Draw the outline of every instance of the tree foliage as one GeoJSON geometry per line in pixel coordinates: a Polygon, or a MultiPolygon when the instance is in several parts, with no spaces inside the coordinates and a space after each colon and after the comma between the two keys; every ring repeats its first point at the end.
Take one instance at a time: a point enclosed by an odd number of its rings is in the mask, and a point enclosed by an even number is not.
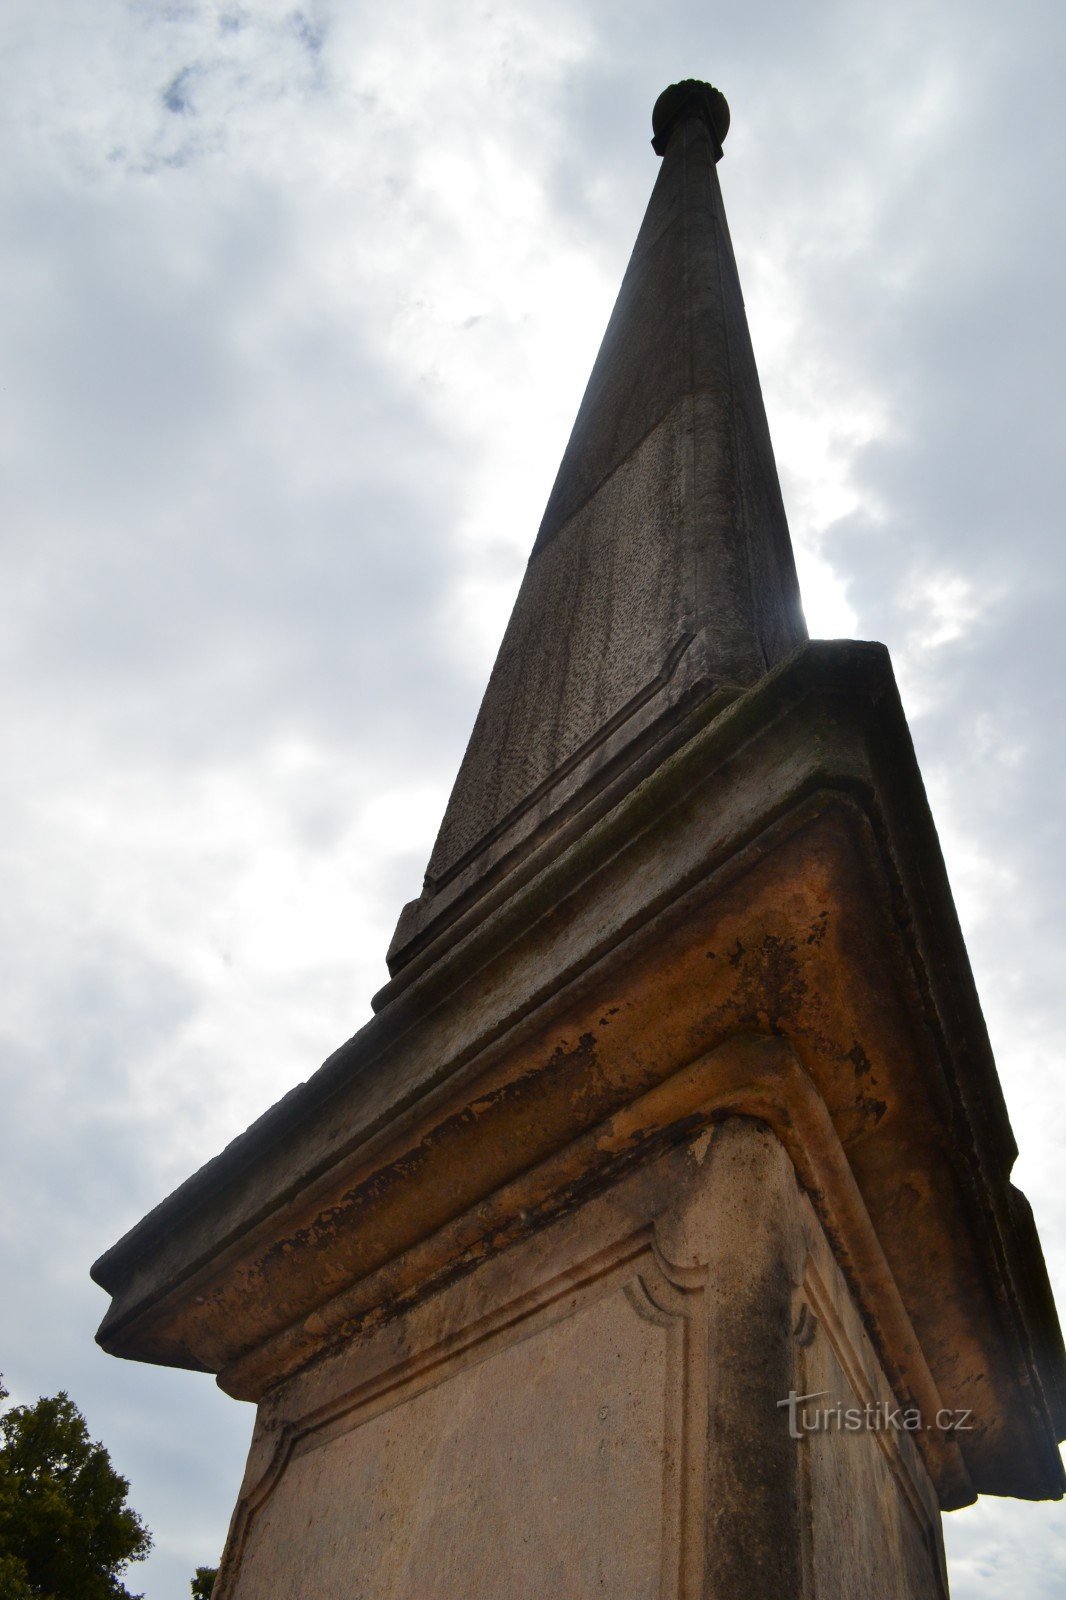
{"type": "Polygon", "coordinates": [[[190,1585],[193,1600],[210,1600],[217,1575],[217,1568],[202,1566],[196,1568],[195,1576],[190,1585]]]}
{"type": "MultiPolygon", "coordinates": [[[[134,1600],[120,1579],[126,1564],[145,1558],[151,1546],[150,1533],[126,1501],[129,1483],[113,1469],[106,1448],[91,1439],[83,1416],[64,1391],[53,1397],[43,1397],[31,1406],[13,1406],[0,1416],[0,1594],[7,1600],[134,1600]]],[[[0,1404],[9,1397],[0,1386],[0,1404]]]]}

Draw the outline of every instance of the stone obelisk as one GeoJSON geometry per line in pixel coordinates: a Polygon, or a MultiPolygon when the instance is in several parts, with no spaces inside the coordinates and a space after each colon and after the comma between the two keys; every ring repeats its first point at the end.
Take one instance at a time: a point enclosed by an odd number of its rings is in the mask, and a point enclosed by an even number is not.
{"type": "Polygon", "coordinates": [[[436,842],[421,896],[401,914],[373,1021],[102,1257],[93,1274],[114,1298],[98,1338],[115,1355],[212,1372],[228,1393],[258,1402],[256,1429],[215,1595],[229,1600],[582,1600],[944,1597],[940,1513],[985,1494],[1060,1496],[1064,1350],[1030,1209],[1009,1180],[1015,1148],[930,813],[885,649],[872,643],[808,642],[767,425],[716,173],[730,114],[718,90],[690,81],[665,91],[652,118],[661,170],[436,842]]]}

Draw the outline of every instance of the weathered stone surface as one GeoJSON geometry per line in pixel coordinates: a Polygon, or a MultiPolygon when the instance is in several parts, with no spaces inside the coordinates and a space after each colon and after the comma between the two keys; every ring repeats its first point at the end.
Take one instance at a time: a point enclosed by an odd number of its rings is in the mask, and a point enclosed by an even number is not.
{"type": "MultiPolygon", "coordinates": [[[[99,1338],[115,1352],[214,1370],[232,1392],[254,1398],[330,1344],[534,1227],[649,1141],[725,1106],[772,1118],[785,1140],[800,1111],[751,1080],[741,1096],[725,1045],[739,1035],[770,1034],[793,1052],[822,1109],[804,1137],[824,1143],[832,1131],[944,1405],[974,1408],[978,1427],[965,1444],[968,1480],[978,1491],[1036,1496],[1060,1493],[1063,1476],[1053,1438],[1062,1428],[1062,1345],[1037,1242],[1008,1180],[1015,1149],[905,724],[881,646],[814,644],[731,705],[558,855],[547,849],[536,873],[479,920],[328,1063],[96,1265],[95,1275],[116,1296],[99,1338]]],[[[917,1368],[882,1328],[881,1358],[893,1374],[917,1368]]],[[[944,1484],[945,1504],[963,1491],[944,1484]]]]}
{"type": "Polygon", "coordinates": [[[813,1600],[942,1600],[945,1588],[936,1494],[912,1437],[888,1430],[790,1437],[783,1397],[814,1382],[841,1404],[890,1407],[894,1398],[822,1230],[780,1143],[760,1124],[734,1118],[652,1161],[567,1217],[278,1388],[263,1402],[217,1595],[223,1600],[314,1595],[322,1600],[438,1600],[598,1596],[645,1600],[723,1593],[740,1600],[802,1594],[813,1600]]]}
{"type": "Polygon", "coordinates": [[[608,1295],[465,1366],[457,1360],[434,1386],[405,1395],[401,1378],[392,1404],[292,1460],[257,1517],[237,1594],[352,1594],[352,1580],[366,1595],[452,1599],[456,1594],[493,1600],[501,1594],[537,1600],[545,1594],[658,1595],[664,1534],[661,1522],[667,1459],[666,1411],[671,1331],[637,1310],[621,1285],[608,1295]]]}

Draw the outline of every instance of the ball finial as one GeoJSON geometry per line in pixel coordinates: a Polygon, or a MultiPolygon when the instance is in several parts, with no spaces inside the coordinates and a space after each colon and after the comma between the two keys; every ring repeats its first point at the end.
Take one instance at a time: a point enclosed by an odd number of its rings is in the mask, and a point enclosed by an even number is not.
{"type": "Polygon", "coordinates": [[[673,130],[682,119],[695,115],[705,121],[712,135],[716,161],[722,157],[722,145],[730,124],[730,111],[724,95],[710,84],[697,80],[684,80],[665,89],[656,100],[652,115],[653,133],[652,146],[658,155],[664,156],[673,130]]]}

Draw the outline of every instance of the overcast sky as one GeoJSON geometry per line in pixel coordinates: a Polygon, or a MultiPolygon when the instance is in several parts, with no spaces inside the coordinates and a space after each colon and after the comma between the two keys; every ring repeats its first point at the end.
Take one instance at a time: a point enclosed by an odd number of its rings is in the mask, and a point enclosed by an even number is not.
{"type": "MultiPolygon", "coordinates": [[[[3,1088],[0,1365],[17,1400],[67,1387],[107,1446],[156,1538],[156,1554],[129,1579],[150,1600],[183,1600],[194,1565],[217,1562],[253,1416],[203,1377],[117,1362],[92,1344],[107,1299],[87,1278],[94,1256],[366,1020],[398,909],[417,890],[449,788],[655,175],[649,111],[666,83],[696,74],[721,86],[734,114],[721,173],[813,635],[883,639],[890,646],[929,789],[1021,1152],[1015,1176],[1032,1201],[1061,1303],[1066,1304],[1063,742],[1064,620],[1063,33],[1062,1],[678,0],[667,10],[598,0],[436,5],[8,0],[0,27],[0,406],[4,788],[0,801],[3,1088]]],[[[954,1600],[1037,1600],[1066,1595],[1066,1539],[1059,1508],[988,1500],[947,1520],[954,1600]]]]}

